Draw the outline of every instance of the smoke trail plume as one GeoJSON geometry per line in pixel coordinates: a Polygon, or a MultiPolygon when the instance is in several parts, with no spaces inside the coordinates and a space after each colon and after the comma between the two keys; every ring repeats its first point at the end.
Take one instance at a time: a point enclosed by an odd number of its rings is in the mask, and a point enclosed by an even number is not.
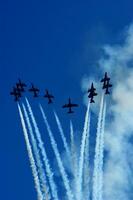
{"type": "Polygon", "coordinates": [[[41,105],[39,106],[43,117],[45,123],[47,128],[48,132],[51,142],[52,147],[56,157],[59,168],[60,169],[60,173],[61,173],[65,188],[66,188],[67,195],[69,200],[73,200],[73,196],[71,190],[69,180],[64,168],[60,155],[59,150],[58,152],[58,148],[53,135],[49,125],[45,114],[41,105]]]}
{"type": "Polygon", "coordinates": [[[100,104],[100,108],[98,120],[97,130],[96,137],[95,155],[94,160],[94,165],[93,180],[93,200],[99,200],[99,194],[100,196],[99,191],[99,161],[100,157],[99,159],[100,151],[100,147],[101,131],[101,124],[102,118],[103,108],[104,94],[102,94],[101,102],[100,104]]]}
{"type": "Polygon", "coordinates": [[[43,164],[41,160],[40,154],[38,148],[36,140],[34,136],[32,128],[28,114],[26,110],[26,108],[24,104],[22,104],[23,109],[25,118],[27,123],[30,135],[33,148],[34,154],[35,156],[38,169],[40,182],[41,184],[41,189],[42,193],[46,194],[42,196],[44,196],[44,199],[48,199],[48,200],[52,197],[50,197],[49,189],[46,178],[45,172],[43,168],[43,164]]]}
{"type": "Polygon", "coordinates": [[[70,121],[70,139],[71,145],[70,143],[71,149],[71,161],[72,169],[72,173],[75,179],[77,179],[78,171],[77,166],[78,168],[77,164],[78,165],[77,157],[76,146],[74,139],[74,133],[72,121],[70,121]]]}
{"type": "Polygon", "coordinates": [[[104,105],[102,117],[101,126],[100,141],[100,147],[99,152],[100,150],[99,159],[99,200],[103,200],[103,168],[104,152],[104,133],[105,123],[106,107],[106,103],[105,101],[104,105]]]}
{"type": "MultiPolygon", "coordinates": [[[[90,169],[89,160],[90,162],[89,157],[89,142],[90,130],[90,126],[88,126],[87,134],[86,139],[85,150],[84,165],[83,181],[83,188],[84,198],[89,200],[90,198],[90,189],[89,185],[90,179],[90,172],[89,167],[90,169]]],[[[89,120],[88,124],[90,125],[90,118],[87,120],[89,120]]]]}
{"type": "Polygon", "coordinates": [[[35,131],[39,146],[43,159],[45,165],[46,171],[48,178],[51,189],[52,195],[54,200],[58,200],[59,198],[58,199],[57,189],[53,178],[53,174],[51,169],[50,166],[49,161],[47,157],[47,156],[42,140],[40,132],[38,127],[33,113],[30,105],[27,99],[26,100],[26,101],[29,113],[31,117],[31,118],[35,131]]]}
{"type": "Polygon", "coordinates": [[[65,150],[69,159],[70,159],[70,152],[68,144],[66,140],[66,138],[64,134],[63,128],[62,127],[58,116],[56,112],[54,112],[54,114],[58,128],[63,142],[65,150]]]}
{"type": "Polygon", "coordinates": [[[81,193],[82,189],[83,175],[83,168],[84,160],[85,146],[87,133],[89,125],[88,123],[89,121],[89,113],[90,107],[90,103],[89,101],[85,117],[85,120],[83,132],[81,142],[80,152],[79,165],[79,170],[78,179],[79,179],[78,183],[79,181],[78,186],[78,196],[79,200],[83,199],[82,198],[82,193],[81,195],[82,191],[81,193]]]}
{"type": "Polygon", "coordinates": [[[38,200],[43,200],[43,196],[41,191],[39,179],[37,169],[34,158],[32,151],[32,150],[29,139],[25,123],[21,108],[20,107],[18,103],[18,108],[20,117],[23,130],[25,140],[27,148],[29,158],[31,165],[32,172],[35,184],[36,192],[37,190],[38,200]]]}
{"type": "Polygon", "coordinates": [[[78,191],[77,193],[78,189],[77,191],[78,183],[78,162],[77,158],[76,145],[74,138],[74,133],[72,121],[70,121],[70,139],[71,145],[70,143],[71,149],[71,167],[72,171],[71,169],[74,179],[73,190],[75,195],[74,195],[76,199],[77,200],[78,200],[78,191]]]}

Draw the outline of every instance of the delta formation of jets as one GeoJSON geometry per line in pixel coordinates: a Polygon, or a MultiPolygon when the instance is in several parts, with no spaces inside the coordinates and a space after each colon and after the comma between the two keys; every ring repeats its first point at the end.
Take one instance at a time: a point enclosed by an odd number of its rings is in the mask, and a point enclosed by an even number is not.
{"type": "MultiPolygon", "coordinates": [[[[15,101],[19,101],[19,100],[22,96],[22,92],[23,94],[26,90],[24,89],[28,86],[19,79],[12,91],[11,90],[10,95],[13,95],[15,101]]],[[[112,88],[112,84],[110,84],[110,79],[107,74],[107,72],[105,72],[105,76],[104,77],[101,81],[103,84],[103,85],[102,89],[105,90],[105,95],[110,94],[109,89],[111,86],[112,88]]],[[[95,103],[94,98],[94,97],[98,95],[96,91],[96,87],[95,89],[93,82],[90,89],[88,89],[88,98],[90,99],[90,103],[95,103]]],[[[71,114],[69,113],[73,113],[75,112],[71,109],[74,107],[78,107],[78,104],[72,103],[71,98],[69,98],[68,101],[69,102],[61,107],[64,108],[68,108],[68,113],[71,114]]],[[[34,84],[31,84],[31,86],[28,91],[32,93],[34,98],[39,97],[39,93],[40,91],[36,86],[35,88],[34,84]]],[[[52,94],[51,95],[47,89],[46,88],[45,93],[43,97],[48,99],[48,104],[54,103],[53,102],[54,96],[52,94]]]]}

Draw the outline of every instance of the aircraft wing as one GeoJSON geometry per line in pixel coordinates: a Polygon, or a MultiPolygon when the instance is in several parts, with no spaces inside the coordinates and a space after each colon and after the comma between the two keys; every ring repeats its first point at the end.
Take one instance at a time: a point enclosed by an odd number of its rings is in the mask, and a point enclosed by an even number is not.
{"type": "Polygon", "coordinates": [[[94,92],[94,94],[92,95],[97,96],[98,94],[94,92]]]}
{"type": "Polygon", "coordinates": [[[112,87],[112,84],[107,85],[110,87],[112,87]]]}
{"type": "Polygon", "coordinates": [[[104,79],[101,79],[101,82],[104,82],[105,81],[105,77],[104,79]]]}
{"type": "Polygon", "coordinates": [[[54,98],[54,96],[53,95],[49,95],[45,94],[44,97],[49,98],[54,98]]]}
{"type": "Polygon", "coordinates": [[[90,98],[94,97],[93,96],[91,93],[87,96],[90,98]]]}
{"type": "Polygon", "coordinates": [[[71,104],[72,107],[78,107],[78,104],[71,104]]]}
{"type": "Polygon", "coordinates": [[[110,80],[110,78],[108,76],[104,78],[101,80],[101,82],[105,82],[110,80]]]}
{"type": "Polygon", "coordinates": [[[91,89],[88,89],[88,92],[91,92],[91,89]]]}
{"type": "Polygon", "coordinates": [[[68,108],[69,106],[70,105],[66,104],[61,107],[63,108],[68,108]]]}

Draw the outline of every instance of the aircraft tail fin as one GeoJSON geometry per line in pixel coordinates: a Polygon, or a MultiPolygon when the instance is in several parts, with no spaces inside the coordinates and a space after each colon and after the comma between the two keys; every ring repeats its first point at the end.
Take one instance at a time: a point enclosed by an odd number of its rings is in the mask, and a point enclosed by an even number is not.
{"type": "Polygon", "coordinates": [[[74,113],[74,111],[68,111],[68,114],[74,113]]]}
{"type": "Polygon", "coordinates": [[[106,94],[110,94],[110,93],[107,89],[105,93],[106,94]]]}
{"type": "Polygon", "coordinates": [[[34,97],[38,97],[38,96],[35,92],[34,97]]]}
{"type": "Polygon", "coordinates": [[[95,102],[92,98],[90,102],[91,103],[95,103],[95,102]]]}
{"type": "Polygon", "coordinates": [[[49,98],[48,104],[51,104],[52,102],[51,98],[50,100],[49,98]]]}

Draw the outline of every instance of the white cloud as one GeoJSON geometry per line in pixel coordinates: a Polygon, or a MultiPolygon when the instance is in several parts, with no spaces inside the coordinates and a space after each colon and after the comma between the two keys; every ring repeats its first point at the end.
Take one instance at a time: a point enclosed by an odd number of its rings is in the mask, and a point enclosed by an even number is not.
{"type": "MultiPolygon", "coordinates": [[[[108,108],[113,117],[107,117],[107,129],[105,133],[105,147],[108,152],[108,157],[105,164],[104,182],[104,186],[105,190],[104,191],[105,199],[110,200],[119,200],[123,199],[125,200],[129,200],[133,198],[133,194],[130,192],[133,188],[133,180],[130,178],[133,174],[133,144],[131,147],[131,139],[133,135],[133,67],[133,25],[129,26],[131,27],[126,27],[124,34],[125,38],[122,44],[111,46],[107,45],[103,47],[104,53],[103,57],[99,60],[100,72],[103,74],[106,70],[110,74],[113,84],[112,95],[109,97],[112,98],[112,104],[108,108]]],[[[86,84],[88,88],[88,82],[83,81],[82,85],[84,89],[86,84]]]]}

